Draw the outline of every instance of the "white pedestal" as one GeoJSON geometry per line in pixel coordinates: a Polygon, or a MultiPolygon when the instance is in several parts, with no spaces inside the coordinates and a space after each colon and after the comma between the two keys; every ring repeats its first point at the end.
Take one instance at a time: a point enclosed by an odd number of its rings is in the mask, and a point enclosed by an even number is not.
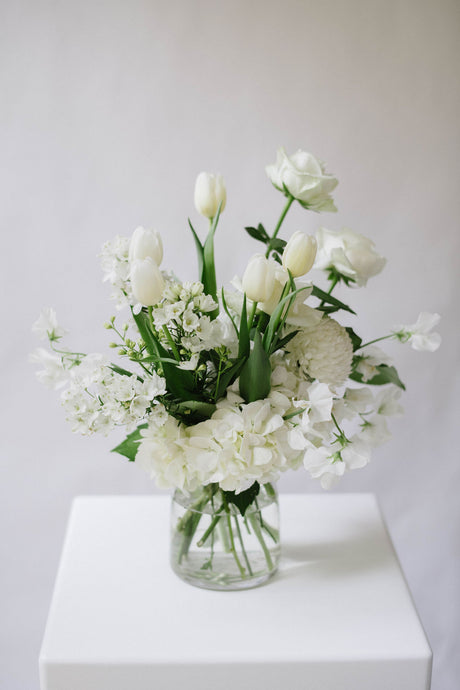
{"type": "Polygon", "coordinates": [[[198,589],[182,582],[171,572],[168,561],[169,527],[169,497],[80,497],[74,501],[40,657],[41,690],[228,690],[426,690],[430,687],[431,652],[373,496],[368,494],[281,495],[283,559],[280,571],[265,587],[239,592],[216,592],[198,589]]]}

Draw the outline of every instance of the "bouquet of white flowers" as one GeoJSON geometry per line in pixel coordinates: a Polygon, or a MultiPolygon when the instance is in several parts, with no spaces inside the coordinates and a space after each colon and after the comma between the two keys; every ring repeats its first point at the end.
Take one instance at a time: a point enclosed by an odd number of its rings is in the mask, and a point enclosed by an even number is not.
{"type": "Polygon", "coordinates": [[[341,312],[356,313],[332,294],[337,283],[359,288],[383,269],[386,260],[376,252],[373,242],[347,228],[337,234],[321,227],[314,236],[295,231],[287,241],[278,235],[291,205],[296,201],[309,211],[336,211],[331,194],[338,183],[311,154],[299,151],[290,157],[280,148],[276,163],[265,168],[271,181],[286,197],[284,209],[271,235],[262,224],[244,229],[264,248],[250,259],[241,279],[234,279],[232,289],[218,287],[214,257],[214,237],[227,200],[223,177],[201,172],[195,186],[195,207],[210,223],[204,243],[188,220],[198,255],[198,282],[182,282],[160,267],[164,253],[159,232],[138,227],[130,238],[118,237],[103,246],[102,265],[118,307],[128,312],[121,326],[114,316],[104,326],[117,336],[111,345],[128,364],[122,366],[104,355],[73,352],[60,345],[64,334],[52,309],[45,310],[33,328],[49,342],[51,350],[37,349],[32,358],[44,366],[38,373],[39,380],[61,391],[61,398],[73,430],[82,434],[105,433],[123,424],[129,435],[114,450],[143,467],[161,487],[175,489],[172,566],[183,578],[210,588],[253,586],[274,572],[280,554],[274,483],[282,472],[303,466],[325,489],[333,486],[346,471],[366,466],[373,447],[389,439],[387,417],[402,412],[398,399],[404,386],[390,360],[375,343],[390,337],[411,344],[415,350],[436,350],[440,343],[439,335],[431,332],[440,316],[422,313],[414,326],[398,326],[388,334],[364,344],[354,328],[342,326],[335,317],[341,312]],[[330,287],[322,289],[304,278],[312,268],[324,269],[330,287]]]}

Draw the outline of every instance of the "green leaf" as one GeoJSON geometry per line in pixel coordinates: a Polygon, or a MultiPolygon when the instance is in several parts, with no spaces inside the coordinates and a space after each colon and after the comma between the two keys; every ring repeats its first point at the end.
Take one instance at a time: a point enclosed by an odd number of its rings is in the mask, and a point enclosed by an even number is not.
{"type": "Polygon", "coordinates": [[[259,331],[255,331],[254,345],[250,354],[241,371],[240,378],[240,393],[247,403],[268,397],[271,387],[271,367],[269,357],[263,346],[261,337],[259,331]]]}
{"type": "Polygon", "coordinates": [[[248,226],[249,227],[245,227],[246,232],[253,238],[265,244],[267,244],[270,239],[264,227],[260,223],[257,228],[248,226]]]}
{"type": "Polygon", "coordinates": [[[223,491],[227,503],[235,504],[243,517],[247,509],[254,501],[259,493],[260,489],[260,483],[256,482],[244,491],[237,494],[233,491],[223,491]]]}
{"type": "Polygon", "coordinates": [[[316,286],[313,286],[312,292],[312,296],[316,297],[326,303],[338,308],[349,312],[353,314],[357,314],[351,308],[336,298],[329,294],[325,292],[316,286]]]}
{"type": "Polygon", "coordinates": [[[286,241],[280,238],[274,238],[269,241],[269,246],[270,250],[273,250],[277,252],[283,252],[285,247],[287,243],[286,241]]]}
{"type": "Polygon", "coordinates": [[[130,376],[136,376],[136,377],[139,381],[143,381],[142,377],[138,375],[115,364],[110,364],[109,367],[112,371],[121,375],[130,376]]]}
{"type": "Polygon", "coordinates": [[[236,379],[239,375],[241,370],[244,365],[245,361],[243,360],[238,360],[227,369],[222,372],[220,378],[218,387],[216,389],[215,396],[216,401],[223,396],[228,386],[232,384],[236,379]]]}
{"type": "Polygon", "coordinates": [[[346,329],[345,329],[349,335],[352,342],[354,352],[360,348],[362,343],[362,339],[357,335],[351,327],[346,327],[346,329]]]}
{"type": "Polygon", "coordinates": [[[181,400],[199,399],[200,397],[195,388],[195,380],[192,371],[178,369],[174,359],[174,364],[168,363],[170,353],[165,349],[153,333],[148,314],[143,309],[139,314],[133,315],[134,319],[148,351],[153,356],[162,361],[163,371],[168,392],[181,400]]]}
{"type": "Polygon", "coordinates": [[[273,354],[276,351],[282,348],[291,340],[296,336],[299,330],[295,330],[280,339],[280,338],[276,337],[270,348],[269,354],[273,354]]]}
{"type": "Polygon", "coordinates": [[[178,408],[180,412],[186,412],[187,410],[194,414],[195,417],[199,417],[200,421],[203,420],[209,419],[215,411],[217,407],[213,404],[200,400],[189,400],[179,403],[178,408]]]}
{"type": "Polygon", "coordinates": [[[364,382],[361,374],[355,371],[350,375],[350,379],[362,383],[373,385],[380,385],[393,384],[402,389],[403,390],[407,390],[404,384],[400,379],[395,367],[382,364],[375,367],[378,371],[378,374],[371,379],[364,382]]]}
{"type": "MultiPolygon", "coordinates": [[[[269,321],[268,326],[264,334],[264,346],[268,353],[272,346],[273,341],[277,333],[287,317],[288,309],[287,310],[283,317],[283,312],[287,302],[290,302],[299,293],[310,288],[306,286],[290,292],[283,297],[285,291],[283,289],[282,297],[274,311],[273,311],[269,321]]],[[[289,290],[290,285],[286,284],[285,289],[289,290]]]]}
{"type": "MultiPolygon", "coordinates": [[[[219,220],[222,203],[221,203],[215,216],[203,247],[203,258],[202,281],[205,293],[210,295],[218,303],[217,294],[217,286],[214,253],[214,236],[217,226],[219,220]]],[[[209,313],[210,318],[212,319],[216,318],[219,312],[218,306],[216,309],[209,313]]]]}
{"type": "Polygon", "coordinates": [[[124,441],[114,448],[113,448],[111,452],[115,452],[127,457],[130,461],[134,461],[136,456],[139,444],[142,438],[141,434],[141,430],[147,428],[147,423],[139,426],[136,430],[129,434],[124,441]]]}
{"type": "Polygon", "coordinates": [[[250,350],[250,344],[248,327],[247,314],[247,303],[246,294],[244,294],[243,302],[240,321],[239,338],[239,344],[238,359],[245,359],[249,356],[250,350]]]}
{"type": "Polygon", "coordinates": [[[146,311],[142,310],[137,314],[132,311],[134,320],[138,328],[140,334],[150,355],[154,355],[159,356],[157,341],[153,333],[149,317],[146,311]]]}
{"type": "Polygon", "coordinates": [[[195,242],[197,254],[198,264],[198,274],[201,280],[203,272],[203,265],[204,259],[203,255],[204,253],[203,246],[196,232],[191,223],[190,219],[188,219],[189,226],[192,232],[195,242]]]}
{"type": "Polygon", "coordinates": [[[239,338],[239,334],[238,329],[235,323],[235,321],[230,312],[228,308],[225,296],[224,286],[221,290],[221,295],[222,303],[224,310],[229,318],[232,324],[238,338],[239,338]]]}

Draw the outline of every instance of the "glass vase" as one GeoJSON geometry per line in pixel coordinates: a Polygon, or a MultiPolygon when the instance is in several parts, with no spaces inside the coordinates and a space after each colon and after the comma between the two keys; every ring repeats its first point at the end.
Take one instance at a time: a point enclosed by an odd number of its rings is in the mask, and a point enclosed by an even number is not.
{"type": "Polygon", "coordinates": [[[217,590],[238,590],[258,586],[266,581],[276,572],[280,558],[279,513],[277,491],[271,484],[261,485],[258,494],[248,506],[239,505],[238,494],[229,501],[229,492],[222,492],[216,484],[203,487],[189,495],[176,489],[172,500],[171,519],[171,566],[175,573],[186,582],[199,587],[217,590]]]}

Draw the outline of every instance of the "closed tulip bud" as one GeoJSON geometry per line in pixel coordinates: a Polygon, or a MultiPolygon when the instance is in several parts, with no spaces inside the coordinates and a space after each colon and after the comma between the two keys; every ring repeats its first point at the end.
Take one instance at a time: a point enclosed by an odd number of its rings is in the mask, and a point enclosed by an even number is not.
{"type": "Polygon", "coordinates": [[[130,276],[132,289],[135,299],[142,304],[146,306],[154,306],[161,300],[164,288],[164,280],[160,270],[155,262],[150,256],[144,259],[136,259],[132,262],[131,267],[130,276]]]}
{"type": "Polygon", "coordinates": [[[275,277],[273,290],[268,300],[259,303],[259,308],[270,316],[278,305],[285,286],[289,279],[288,272],[279,264],[277,262],[274,272],[275,277]]]}
{"type": "Polygon", "coordinates": [[[299,231],[293,234],[285,247],[282,258],[282,263],[285,268],[290,271],[293,277],[299,277],[305,275],[312,267],[315,260],[317,249],[317,243],[315,237],[303,233],[299,231]]]}
{"type": "Polygon", "coordinates": [[[194,197],[195,207],[200,214],[208,218],[214,218],[218,210],[221,203],[221,213],[224,209],[226,204],[226,190],[223,178],[220,174],[216,175],[209,173],[201,172],[196,179],[194,197]]]}
{"type": "Polygon", "coordinates": [[[129,249],[129,261],[132,262],[150,257],[158,267],[160,265],[163,257],[163,247],[160,233],[156,230],[146,229],[142,227],[135,228],[135,230],[131,238],[129,249]]]}
{"type": "Polygon", "coordinates": [[[275,287],[275,273],[277,264],[273,261],[267,259],[263,254],[256,254],[250,259],[242,279],[242,287],[248,298],[255,302],[265,302],[269,300],[275,287]]]}

